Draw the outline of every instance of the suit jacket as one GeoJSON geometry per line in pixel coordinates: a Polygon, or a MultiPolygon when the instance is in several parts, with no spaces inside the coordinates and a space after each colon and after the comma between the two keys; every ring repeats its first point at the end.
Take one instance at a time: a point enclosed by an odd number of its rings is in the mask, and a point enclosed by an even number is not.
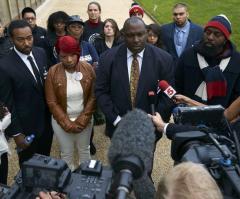
{"type": "MultiPolygon", "coordinates": [[[[127,48],[125,44],[113,48],[103,53],[100,58],[99,65],[97,69],[95,92],[98,104],[106,117],[107,133],[111,136],[114,130],[113,123],[116,119],[118,115],[121,116],[125,115],[128,111],[132,109],[130,95],[130,91],[127,62],[127,48]]],[[[148,97],[148,91],[156,91],[158,80],[167,80],[172,86],[174,83],[173,70],[174,70],[172,57],[168,53],[158,48],[146,43],[138,85],[136,100],[136,107],[141,109],[150,114],[150,101],[148,97]]],[[[173,102],[163,94],[161,92],[156,101],[156,111],[159,111],[165,121],[169,119],[173,102]]]]}
{"type": "MultiPolygon", "coordinates": [[[[174,41],[175,23],[171,23],[161,26],[161,34],[163,43],[167,51],[168,52],[172,55],[174,60],[177,61],[179,57],[178,56],[175,46],[174,41]]],[[[186,44],[185,49],[187,49],[193,46],[196,42],[201,40],[203,33],[203,28],[198,25],[195,24],[190,21],[190,28],[189,33],[186,44]]]]}
{"type": "MultiPolygon", "coordinates": [[[[44,96],[44,87],[39,88],[33,76],[25,64],[22,60],[13,49],[9,55],[4,57],[0,62],[0,100],[5,103],[12,114],[12,121],[10,126],[6,129],[6,133],[10,136],[15,134],[22,133],[26,135],[33,134],[37,137],[41,135],[44,131],[48,131],[50,127],[50,115],[47,108],[44,96]]],[[[47,62],[46,55],[43,49],[35,47],[37,48],[33,48],[32,52],[35,59],[40,72],[41,77],[44,81],[44,68],[47,67],[47,62]]]]}

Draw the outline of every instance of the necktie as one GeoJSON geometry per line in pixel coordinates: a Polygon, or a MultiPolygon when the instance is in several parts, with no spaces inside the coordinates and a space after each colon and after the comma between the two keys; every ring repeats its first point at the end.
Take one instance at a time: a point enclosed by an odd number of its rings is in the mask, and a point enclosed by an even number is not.
{"type": "Polygon", "coordinates": [[[37,67],[34,62],[31,56],[28,56],[27,58],[29,61],[32,67],[33,72],[35,77],[37,81],[38,86],[40,86],[41,85],[42,87],[42,78],[41,80],[40,74],[37,68],[37,67]]]}
{"type": "Polygon", "coordinates": [[[135,107],[135,103],[137,90],[139,77],[139,63],[137,59],[137,54],[135,54],[134,53],[131,67],[130,82],[130,91],[131,97],[132,107],[135,107]]]}

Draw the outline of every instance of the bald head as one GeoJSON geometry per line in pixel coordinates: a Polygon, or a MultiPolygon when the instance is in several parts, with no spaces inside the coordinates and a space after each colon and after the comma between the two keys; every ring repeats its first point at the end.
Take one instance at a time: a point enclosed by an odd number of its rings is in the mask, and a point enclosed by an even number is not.
{"type": "Polygon", "coordinates": [[[123,31],[124,33],[128,28],[129,25],[143,25],[145,28],[146,26],[144,22],[141,18],[134,16],[131,17],[125,20],[127,21],[124,22],[123,31]]]}
{"type": "Polygon", "coordinates": [[[126,44],[128,49],[133,53],[137,53],[141,52],[144,48],[146,43],[147,35],[146,27],[145,24],[142,19],[134,16],[129,18],[125,21],[123,28],[123,33],[125,41],[126,44]]]}

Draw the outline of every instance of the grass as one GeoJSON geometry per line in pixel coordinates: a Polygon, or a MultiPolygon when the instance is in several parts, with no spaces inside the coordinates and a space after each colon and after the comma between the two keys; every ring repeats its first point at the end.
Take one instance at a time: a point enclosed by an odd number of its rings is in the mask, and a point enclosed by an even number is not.
{"type": "MultiPolygon", "coordinates": [[[[239,0],[186,0],[183,2],[188,5],[189,9],[190,19],[195,23],[203,26],[213,17],[219,14],[224,14],[228,17],[231,22],[232,26],[232,32],[231,39],[237,47],[240,47],[240,11],[239,0]]],[[[145,10],[149,12],[158,22],[160,24],[164,24],[168,23],[172,21],[172,8],[175,4],[180,2],[175,0],[137,0],[138,3],[143,6],[145,10]]]]}

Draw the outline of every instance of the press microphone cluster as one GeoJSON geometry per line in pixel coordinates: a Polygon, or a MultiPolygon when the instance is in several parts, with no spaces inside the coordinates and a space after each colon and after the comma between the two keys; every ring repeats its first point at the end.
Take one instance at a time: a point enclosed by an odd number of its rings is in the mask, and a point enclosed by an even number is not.
{"type": "MultiPolygon", "coordinates": [[[[109,149],[108,154],[109,161],[115,174],[119,176],[118,185],[117,192],[118,190],[117,197],[118,199],[123,198],[130,192],[132,183],[136,182],[142,184],[137,180],[144,182],[143,179],[147,176],[147,172],[150,170],[152,161],[155,142],[154,126],[150,118],[142,110],[135,109],[124,116],[113,135],[109,149]]],[[[153,184],[151,184],[146,192],[140,194],[144,197],[148,199],[149,189],[151,193],[154,188],[153,184]]],[[[143,192],[139,186],[133,186],[137,188],[137,190],[133,190],[138,193],[143,192]]],[[[141,185],[144,186],[144,183],[141,185]]]]}

